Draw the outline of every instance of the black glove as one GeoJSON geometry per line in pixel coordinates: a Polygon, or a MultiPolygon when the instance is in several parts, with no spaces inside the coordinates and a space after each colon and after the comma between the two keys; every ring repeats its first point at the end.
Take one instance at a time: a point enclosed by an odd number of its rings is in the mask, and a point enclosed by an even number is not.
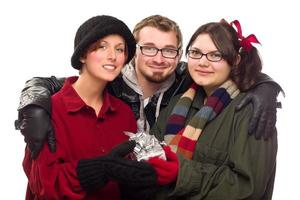
{"type": "Polygon", "coordinates": [[[257,86],[253,89],[247,92],[247,94],[236,107],[236,110],[240,110],[243,107],[249,103],[252,103],[253,107],[253,113],[248,130],[248,134],[251,135],[255,134],[255,139],[260,139],[262,138],[267,139],[273,135],[277,131],[275,126],[276,122],[276,114],[278,105],[279,105],[277,101],[277,97],[280,91],[275,87],[271,84],[266,83],[262,83],[257,86]]]}
{"type": "Polygon", "coordinates": [[[121,198],[123,200],[150,200],[154,199],[155,196],[157,191],[158,191],[158,187],[157,185],[147,186],[142,186],[144,185],[138,186],[133,186],[124,184],[120,184],[121,198]]]}
{"type": "Polygon", "coordinates": [[[108,155],[95,158],[91,159],[83,159],[79,161],[77,168],[77,172],[80,183],[83,188],[87,191],[92,191],[99,188],[103,187],[109,180],[113,180],[123,185],[124,184],[128,186],[133,188],[142,187],[150,187],[156,185],[156,173],[152,166],[145,162],[140,162],[123,158],[128,154],[133,151],[135,145],[135,141],[128,141],[119,145],[112,150],[108,155]]]}
{"type": "Polygon", "coordinates": [[[30,150],[32,159],[36,159],[43,146],[45,141],[47,140],[51,152],[55,152],[56,148],[56,145],[54,133],[51,122],[50,117],[47,111],[46,111],[41,107],[33,105],[30,105],[25,107],[19,111],[19,119],[15,123],[16,129],[20,130],[24,137],[24,140],[30,150]]]}

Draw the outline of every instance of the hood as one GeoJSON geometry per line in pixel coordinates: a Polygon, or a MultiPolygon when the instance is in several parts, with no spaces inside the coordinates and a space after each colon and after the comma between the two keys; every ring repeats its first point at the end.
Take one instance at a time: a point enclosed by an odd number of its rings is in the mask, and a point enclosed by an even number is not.
{"type": "Polygon", "coordinates": [[[135,69],[131,61],[128,65],[127,63],[122,70],[122,77],[125,83],[132,89],[137,93],[142,96],[143,94],[141,87],[138,84],[135,69]]]}

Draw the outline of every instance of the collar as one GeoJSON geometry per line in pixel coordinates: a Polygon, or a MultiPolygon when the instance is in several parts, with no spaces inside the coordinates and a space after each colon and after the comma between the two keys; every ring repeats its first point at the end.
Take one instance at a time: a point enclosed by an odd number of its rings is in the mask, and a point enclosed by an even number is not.
{"type": "MultiPolygon", "coordinates": [[[[77,112],[82,109],[90,107],[84,102],[75,90],[72,85],[79,78],[75,76],[67,78],[62,89],[61,88],[62,98],[67,110],[67,112],[77,112]]],[[[106,89],[105,89],[103,93],[103,104],[100,112],[99,115],[100,116],[104,117],[106,113],[110,111],[114,112],[116,111],[118,106],[119,106],[119,102],[112,96],[108,93],[106,89]]]]}

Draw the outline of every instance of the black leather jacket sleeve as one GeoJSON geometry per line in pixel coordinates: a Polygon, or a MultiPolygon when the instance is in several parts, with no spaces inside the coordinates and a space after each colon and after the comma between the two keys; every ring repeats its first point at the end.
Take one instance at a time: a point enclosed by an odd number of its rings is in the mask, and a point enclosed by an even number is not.
{"type": "MultiPolygon", "coordinates": [[[[248,89],[248,91],[253,89],[259,85],[262,84],[271,84],[269,85],[273,86],[274,90],[276,90],[278,95],[281,91],[284,97],[285,95],[285,93],[282,87],[269,76],[267,74],[261,73],[260,73],[258,77],[256,82],[248,89]]],[[[281,104],[277,102],[277,108],[281,108],[281,104]]]]}
{"type": "Polygon", "coordinates": [[[58,78],[54,76],[50,76],[52,77],[35,77],[27,81],[26,80],[25,86],[21,93],[20,101],[18,109],[18,111],[20,111],[25,107],[29,105],[36,105],[41,107],[46,110],[50,115],[51,111],[51,95],[55,94],[56,92],[60,90],[65,80],[65,78],[58,78]]]}
{"type": "Polygon", "coordinates": [[[281,86],[276,82],[269,76],[267,74],[261,73],[260,73],[257,80],[255,84],[253,84],[250,88],[250,90],[259,85],[263,83],[269,83],[273,85],[278,91],[278,92],[282,92],[284,95],[284,92],[281,86]]]}

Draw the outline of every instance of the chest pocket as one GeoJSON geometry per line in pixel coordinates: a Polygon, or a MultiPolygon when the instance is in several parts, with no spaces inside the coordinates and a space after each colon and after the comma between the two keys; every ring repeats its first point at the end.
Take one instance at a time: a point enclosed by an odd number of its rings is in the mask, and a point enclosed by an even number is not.
{"type": "Polygon", "coordinates": [[[200,162],[213,164],[218,166],[223,165],[226,161],[228,157],[228,152],[219,150],[215,148],[211,147],[210,147],[207,145],[202,145],[201,150],[196,154],[194,154],[194,160],[199,160],[200,162]]]}

